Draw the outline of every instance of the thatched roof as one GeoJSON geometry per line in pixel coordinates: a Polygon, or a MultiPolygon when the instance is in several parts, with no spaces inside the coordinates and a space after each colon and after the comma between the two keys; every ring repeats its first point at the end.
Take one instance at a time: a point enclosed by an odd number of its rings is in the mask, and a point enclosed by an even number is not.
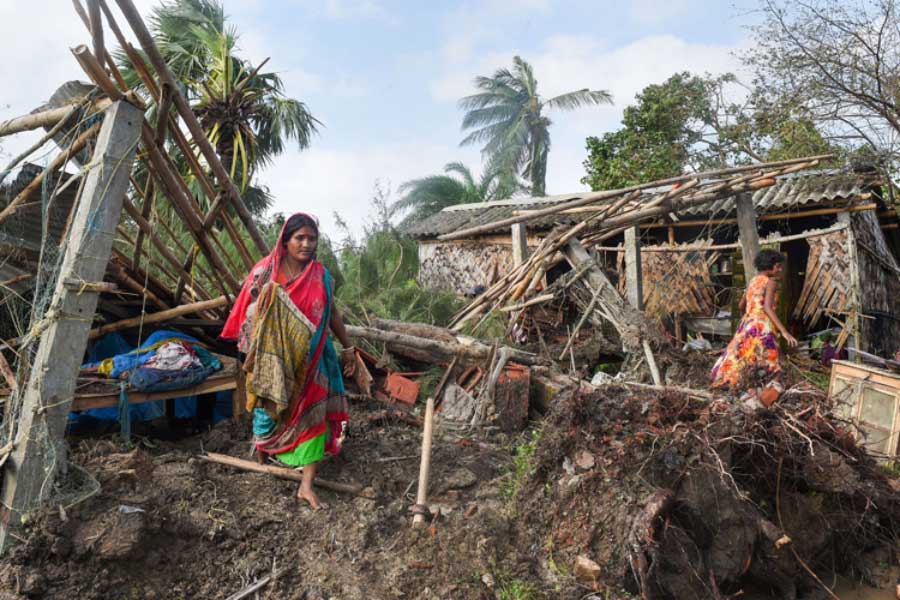
{"type": "MultiPolygon", "coordinates": [[[[753,198],[758,214],[780,213],[820,205],[824,206],[859,200],[882,185],[882,177],[875,171],[858,172],[847,170],[814,170],[780,176],[774,185],[754,192],[753,198]]],[[[404,228],[404,232],[414,238],[425,239],[479,225],[490,223],[514,216],[516,211],[535,210],[581,198],[589,192],[532,198],[516,198],[499,201],[458,205],[446,208],[424,220],[404,228]]],[[[728,217],[735,213],[735,200],[731,197],[703,206],[692,207],[679,212],[678,217],[691,219],[728,217]]],[[[532,230],[547,230],[559,224],[576,224],[591,213],[549,215],[529,222],[528,227],[532,230]]],[[[650,198],[662,190],[645,190],[645,196],[650,198]]],[[[502,227],[495,232],[505,232],[507,228],[502,227]]]]}

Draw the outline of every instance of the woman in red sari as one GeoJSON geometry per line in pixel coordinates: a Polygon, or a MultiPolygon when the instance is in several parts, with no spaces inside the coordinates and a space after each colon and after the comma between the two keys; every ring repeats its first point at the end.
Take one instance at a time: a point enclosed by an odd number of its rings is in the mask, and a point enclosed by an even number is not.
{"type": "MultiPolygon", "coordinates": [[[[255,443],[259,456],[273,455],[286,465],[303,467],[303,478],[296,496],[317,510],[323,507],[312,487],[318,463],[326,453],[337,454],[348,413],[339,360],[328,334],[329,329],[337,336],[343,348],[344,357],[350,359],[353,351],[340,314],[334,305],[332,280],[328,270],[315,259],[319,235],[316,219],[298,212],[286,221],[274,250],[251,269],[220,336],[225,339],[237,340],[239,350],[246,353],[248,411],[252,411],[255,443]]],[[[345,360],[348,375],[352,370],[352,360],[345,360]]]]}

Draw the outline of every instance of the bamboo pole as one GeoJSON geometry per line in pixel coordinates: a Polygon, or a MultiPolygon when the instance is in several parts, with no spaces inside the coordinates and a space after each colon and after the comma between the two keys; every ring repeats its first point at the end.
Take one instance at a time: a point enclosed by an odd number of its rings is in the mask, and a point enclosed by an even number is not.
{"type": "Polygon", "coordinates": [[[147,299],[158,308],[164,310],[168,310],[172,308],[145,286],[128,275],[126,271],[121,265],[111,262],[107,269],[111,276],[117,283],[147,299]]]}
{"type": "MultiPolygon", "coordinates": [[[[235,467],[246,471],[269,474],[279,478],[298,482],[302,482],[302,470],[296,470],[270,465],[261,465],[255,462],[236,458],[218,453],[208,452],[207,454],[198,456],[201,460],[235,467]]],[[[338,492],[351,494],[359,496],[368,497],[362,485],[334,482],[316,477],[313,483],[318,487],[338,492]]]]}
{"type": "MultiPolygon", "coordinates": [[[[518,215],[490,223],[460,230],[438,236],[439,241],[451,240],[511,226],[512,224],[530,221],[545,216],[557,214],[565,210],[620,196],[627,193],[645,190],[663,186],[686,182],[695,179],[708,179],[729,174],[800,165],[833,157],[832,153],[816,156],[789,160],[713,170],[700,173],[680,176],[627,187],[616,190],[604,191],[589,193],[580,198],[543,209],[534,211],[527,215],[518,215]]],[[[121,2],[129,0],[117,0],[121,2]]]]}
{"type": "MultiPolygon", "coordinates": [[[[822,216],[836,214],[843,212],[857,212],[877,209],[878,205],[874,202],[846,207],[822,208],[803,211],[778,213],[758,216],[756,221],[764,221],[785,220],[815,216],[822,216]]],[[[642,229],[671,228],[699,226],[737,224],[737,218],[722,218],[720,219],[696,220],[685,220],[672,223],[648,223],[639,225],[642,229]]]]}
{"type": "MultiPolygon", "coordinates": [[[[190,230],[214,269],[218,271],[232,291],[237,291],[240,286],[222,262],[220,258],[209,245],[205,234],[202,230],[202,224],[193,209],[190,199],[185,197],[176,177],[170,170],[165,157],[155,145],[152,131],[145,121],[142,128],[143,140],[156,174],[161,180],[163,187],[167,190],[169,198],[181,214],[190,230]]],[[[213,281],[219,283],[218,278],[213,281]]]]}
{"type": "MultiPolygon", "coordinates": [[[[268,253],[269,248],[242,199],[239,192],[209,141],[188,102],[177,86],[177,81],[160,53],[149,30],[144,23],[138,11],[131,0],[115,0],[135,34],[162,82],[167,83],[172,87],[175,107],[191,134],[201,153],[206,160],[220,184],[225,189],[227,198],[233,205],[261,254],[268,253]]],[[[215,214],[211,208],[210,214],[215,214]]]]}
{"type": "Polygon", "coordinates": [[[424,419],[420,466],[416,502],[418,510],[413,518],[413,526],[422,526],[425,516],[422,512],[428,510],[426,506],[431,462],[434,407],[435,401],[433,396],[428,396],[426,403],[426,409],[424,419]]]}
{"type": "Polygon", "coordinates": [[[110,98],[114,101],[122,99],[123,93],[110,78],[101,64],[86,45],[82,44],[70,49],[71,51],[82,68],[95,84],[110,98]]]}
{"type": "Polygon", "coordinates": [[[93,40],[93,52],[98,62],[104,62],[106,54],[104,46],[104,39],[101,12],[98,0],[86,0],[89,12],[90,26],[93,40]]]}
{"type": "Polygon", "coordinates": [[[17,207],[27,201],[30,196],[40,188],[42,183],[46,177],[63,167],[73,156],[77,155],[100,130],[101,123],[97,122],[83,132],[64,150],[57,155],[52,162],[21,191],[0,213],[0,224],[16,211],[17,207]]]}
{"type": "Polygon", "coordinates": [[[211,300],[182,305],[172,309],[125,319],[90,330],[89,338],[94,339],[112,331],[117,331],[142,325],[165,321],[188,314],[210,310],[226,306],[230,302],[227,297],[223,296],[211,300]]]}
{"type": "Polygon", "coordinates": [[[71,105],[67,107],[68,114],[61,119],[43,136],[36,142],[27,149],[12,159],[0,175],[0,184],[14,168],[18,164],[53,138],[69,122],[71,115],[75,114],[79,110],[81,105],[71,105]]]}
{"type": "MultiPolygon", "coordinates": [[[[135,71],[142,80],[151,96],[159,99],[158,104],[171,103],[174,99],[174,92],[170,93],[167,101],[165,101],[164,92],[173,89],[169,83],[164,82],[161,89],[153,79],[142,57],[127,40],[116,22],[105,0],[100,0],[99,4],[113,33],[134,67],[135,71]]],[[[167,114],[168,127],[173,139],[187,161],[189,166],[214,207],[219,199],[186,139],[180,129],[176,115],[160,106],[160,114],[167,114]]],[[[226,228],[244,262],[245,269],[249,270],[256,262],[251,258],[245,243],[230,220],[226,218],[226,228]]],[[[157,122],[156,137],[161,146],[162,133],[165,128],[166,121],[157,122]]],[[[210,219],[204,218],[204,230],[211,231],[210,219]]],[[[114,75],[118,75],[118,70],[111,61],[110,67],[114,75]]],[[[83,14],[78,0],[73,0],[79,13],[83,14]]],[[[84,24],[90,32],[90,23],[83,17],[84,24]]],[[[221,249],[221,242],[214,240],[221,249]]],[[[223,248],[223,255],[228,255],[223,248]]],[[[121,76],[117,76],[117,80],[121,80],[121,76]]],[[[123,89],[127,86],[122,82],[123,89]]],[[[187,194],[192,198],[193,194],[187,194]]]]}
{"type": "MultiPolygon", "coordinates": [[[[706,251],[714,251],[736,249],[741,247],[741,243],[728,243],[730,244],[707,245],[643,246],[641,252],[683,252],[706,251]]],[[[824,235],[845,229],[846,225],[841,224],[824,229],[811,231],[798,234],[761,239],[759,244],[764,245],[800,240],[824,235]]],[[[611,251],[620,252],[625,250],[622,247],[616,246],[594,246],[593,249],[600,251],[611,251]]]]}
{"type": "Polygon", "coordinates": [[[0,125],[0,137],[4,137],[10,135],[40,128],[52,127],[71,116],[73,110],[78,108],[77,103],[64,106],[22,116],[4,121],[0,125]]]}
{"type": "MultiPolygon", "coordinates": [[[[150,217],[155,198],[154,179],[148,172],[146,186],[142,189],[132,176],[131,183],[137,193],[141,196],[142,200],[140,215],[146,222],[150,217]]],[[[143,229],[139,229],[135,239],[132,263],[135,268],[139,267],[143,249],[143,240],[145,233],[143,229]]]]}

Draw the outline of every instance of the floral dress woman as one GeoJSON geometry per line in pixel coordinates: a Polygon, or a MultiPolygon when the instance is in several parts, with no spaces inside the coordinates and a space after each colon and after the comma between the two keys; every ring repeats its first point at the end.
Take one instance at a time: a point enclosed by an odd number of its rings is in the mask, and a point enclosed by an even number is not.
{"type": "Polygon", "coordinates": [[[775,313],[774,308],[777,303],[777,290],[776,279],[782,272],[783,256],[774,250],[762,250],[755,262],[760,274],[752,279],[740,303],[744,315],[735,335],[712,369],[712,388],[741,388],[754,379],[771,380],[781,372],[780,355],[777,333],[781,333],[791,346],[796,346],[797,342],[787,331],[775,313]]]}

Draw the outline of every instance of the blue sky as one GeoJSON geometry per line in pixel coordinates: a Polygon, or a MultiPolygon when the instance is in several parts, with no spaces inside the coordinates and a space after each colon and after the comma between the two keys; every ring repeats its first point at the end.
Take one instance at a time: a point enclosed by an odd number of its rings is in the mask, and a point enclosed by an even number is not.
{"type": "MultiPolygon", "coordinates": [[[[239,42],[243,54],[256,61],[272,56],[267,68],[280,72],[288,95],[304,101],[325,126],[308,151],[288,151],[261,175],[276,197],[276,211],[304,210],[319,215],[325,232],[335,235],[333,212],[338,211],[357,232],[364,222],[376,178],[395,188],[408,179],[438,172],[446,162],[461,160],[478,173],[481,161],[477,148],[460,148],[458,98],[471,92],[474,75],[488,75],[518,54],[533,64],[543,94],[548,96],[584,87],[611,90],[615,105],[551,115],[553,144],[548,171],[548,194],[580,191],[585,137],[616,129],[623,109],[646,84],[660,82],[678,70],[719,73],[740,68],[734,53],[747,43],[753,0],[744,5],[706,0],[647,0],[621,1],[485,0],[481,2],[424,2],[381,0],[225,0],[226,11],[241,34],[239,42]]],[[[83,77],[67,48],[89,41],[67,0],[0,0],[0,40],[9,55],[26,46],[30,51],[0,65],[0,81],[19,83],[0,96],[0,120],[27,112],[47,98],[60,82],[83,77]]],[[[2,143],[6,155],[27,146],[32,139],[24,135],[2,143]]],[[[154,0],[135,2],[146,15],[154,0]]]]}

